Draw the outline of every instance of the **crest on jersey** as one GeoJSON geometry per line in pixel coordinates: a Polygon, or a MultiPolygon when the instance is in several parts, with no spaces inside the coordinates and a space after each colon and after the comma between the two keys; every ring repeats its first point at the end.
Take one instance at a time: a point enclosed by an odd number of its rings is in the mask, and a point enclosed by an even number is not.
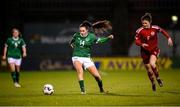
{"type": "Polygon", "coordinates": [[[153,30],[151,33],[151,36],[154,36],[155,34],[155,32],[153,30]]]}
{"type": "Polygon", "coordinates": [[[89,41],[89,38],[84,39],[87,41],[89,41]]]}

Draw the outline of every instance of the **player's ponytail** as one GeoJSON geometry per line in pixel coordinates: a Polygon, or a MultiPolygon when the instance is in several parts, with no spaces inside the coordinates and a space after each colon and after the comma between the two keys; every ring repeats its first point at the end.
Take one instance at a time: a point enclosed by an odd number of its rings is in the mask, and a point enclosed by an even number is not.
{"type": "Polygon", "coordinates": [[[111,21],[105,20],[101,21],[98,21],[94,23],[93,23],[92,27],[95,34],[98,35],[104,35],[105,36],[111,34],[112,30],[112,24],[109,22],[111,21]]]}
{"type": "Polygon", "coordinates": [[[141,21],[146,20],[150,22],[151,23],[152,22],[152,18],[151,13],[144,13],[146,14],[141,17],[141,21]]]}
{"type": "Polygon", "coordinates": [[[79,27],[84,27],[90,31],[93,31],[97,36],[101,36],[99,35],[104,36],[109,36],[111,34],[112,30],[112,24],[109,22],[111,21],[105,20],[101,21],[98,21],[92,24],[88,21],[83,21],[82,25],[81,23],[79,27]]]}

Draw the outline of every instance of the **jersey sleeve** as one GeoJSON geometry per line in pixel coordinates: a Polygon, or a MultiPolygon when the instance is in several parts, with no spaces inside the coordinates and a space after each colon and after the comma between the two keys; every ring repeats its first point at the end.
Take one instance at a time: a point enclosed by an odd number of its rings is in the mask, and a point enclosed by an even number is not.
{"type": "Polygon", "coordinates": [[[171,37],[170,36],[164,29],[160,28],[160,31],[167,39],[171,37]]]}
{"type": "Polygon", "coordinates": [[[170,38],[170,35],[162,28],[156,25],[153,25],[154,29],[155,28],[164,35],[167,39],[170,38]]]}
{"type": "Polygon", "coordinates": [[[101,38],[97,38],[96,43],[96,44],[100,43],[104,43],[108,41],[110,39],[106,37],[99,37],[101,38]]]}
{"type": "Polygon", "coordinates": [[[95,41],[94,39],[95,44],[99,44],[107,42],[109,39],[108,37],[95,37],[95,41]]]}
{"type": "Polygon", "coordinates": [[[137,46],[141,46],[142,45],[141,36],[141,32],[143,29],[143,27],[141,27],[137,29],[136,32],[135,38],[135,42],[137,46]]]}
{"type": "Polygon", "coordinates": [[[140,37],[140,35],[137,31],[135,37],[135,42],[137,46],[141,46],[142,43],[140,37]]]}
{"type": "Polygon", "coordinates": [[[4,43],[5,47],[9,47],[8,46],[10,42],[10,39],[8,38],[5,43],[5,45],[4,43]]]}
{"type": "Polygon", "coordinates": [[[24,47],[26,46],[26,44],[24,40],[25,39],[21,39],[21,46],[24,47]]]}

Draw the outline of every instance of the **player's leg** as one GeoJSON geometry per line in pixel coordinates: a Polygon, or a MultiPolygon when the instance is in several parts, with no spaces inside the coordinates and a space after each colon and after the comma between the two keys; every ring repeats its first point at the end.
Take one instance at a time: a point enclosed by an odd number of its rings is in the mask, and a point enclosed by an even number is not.
{"type": "Polygon", "coordinates": [[[14,63],[11,63],[9,64],[11,72],[11,76],[13,80],[14,86],[18,88],[22,86],[21,85],[20,86],[17,80],[16,69],[15,71],[16,68],[14,63]]]}
{"type": "Polygon", "coordinates": [[[146,68],[149,79],[151,82],[153,91],[156,91],[156,85],[155,84],[153,72],[151,68],[150,64],[145,64],[145,68],[146,68]]]}
{"type": "Polygon", "coordinates": [[[14,83],[17,82],[16,79],[15,64],[13,63],[9,63],[9,67],[11,72],[11,76],[14,83]]]}
{"type": "Polygon", "coordinates": [[[93,75],[98,84],[100,91],[100,92],[104,92],[102,80],[100,75],[96,67],[94,66],[96,65],[93,65],[87,68],[89,72],[93,75]]]}
{"type": "Polygon", "coordinates": [[[154,75],[150,65],[149,62],[150,64],[150,55],[149,51],[148,51],[141,49],[141,56],[143,60],[144,65],[146,69],[149,79],[151,82],[152,86],[152,90],[155,91],[156,91],[156,87],[154,79],[154,75]]]}
{"type": "Polygon", "coordinates": [[[73,64],[77,72],[78,78],[79,83],[81,91],[81,94],[85,94],[85,88],[84,83],[83,72],[82,63],[77,60],[75,60],[74,62],[73,60],[73,64]]]}
{"type": "Polygon", "coordinates": [[[156,77],[156,81],[157,80],[160,87],[164,86],[163,85],[163,83],[159,76],[159,74],[158,70],[156,66],[157,58],[157,56],[153,55],[151,55],[150,58],[150,64],[153,71],[156,77]]]}
{"type": "Polygon", "coordinates": [[[21,87],[21,85],[19,83],[20,70],[20,66],[19,65],[15,65],[15,69],[16,81],[15,86],[17,87],[21,87]]]}
{"type": "Polygon", "coordinates": [[[17,80],[18,84],[19,82],[20,70],[20,66],[17,66],[16,64],[16,69],[15,69],[17,80]]]}
{"type": "Polygon", "coordinates": [[[21,63],[21,59],[16,59],[15,62],[15,68],[16,76],[16,80],[19,85],[20,88],[19,80],[20,76],[20,69],[21,63]]]}
{"type": "Polygon", "coordinates": [[[159,79],[159,74],[157,69],[156,64],[157,59],[155,55],[151,55],[150,58],[150,64],[153,71],[157,79],[158,77],[159,79]]]}
{"type": "Polygon", "coordinates": [[[8,62],[11,73],[11,77],[13,81],[14,85],[15,85],[16,82],[17,84],[17,78],[16,80],[17,76],[16,78],[15,65],[15,59],[11,58],[8,58],[8,62]]]}

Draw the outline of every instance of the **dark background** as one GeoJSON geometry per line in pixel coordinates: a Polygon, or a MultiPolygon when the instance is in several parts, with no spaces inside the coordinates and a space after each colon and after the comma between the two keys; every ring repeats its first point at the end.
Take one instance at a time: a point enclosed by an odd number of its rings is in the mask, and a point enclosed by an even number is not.
{"type": "MultiPolygon", "coordinates": [[[[105,47],[100,46],[99,51],[94,51],[94,56],[127,56],[130,48],[134,42],[135,31],[141,26],[140,18],[144,13],[148,12],[152,13],[153,19],[153,24],[159,25],[166,30],[171,31],[179,31],[179,23],[175,24],[172,24],[171,17],[173,15],[179,16],[180,12],[180,0],[5,0],[0,3],[0,48],[0,53],[2,54],[4,43],[7,38],[11,36],[10,32],[13,27],[19,28],[22,33],[25,40],[30,51],[28,51],[28,55],[27,59],[33,59],[50,57],[55,59],[60,57],[69,58],[71,54],[71,51],[65,51],[69,54],[63,53],[65,48],[68,50],[66,47],[61,47],[58,53],[53,53],[51,50],[45,49],[46,45],[42,49],[40,44],[38,49],[33,48],[39,46],[37,44],[33,46],[30,42],[28,34],[30,34],[27,29],[31,28],[33,31],[33,27],[29,27],[29,23],[37,27],[36,25],[39,24],[47,26],[47,25],[52,24],[53,29],[53,24],[57,23],[61,25],[61,24],[66,23],[67,26],[70,23],[75,25],[71,28],[78,28],[78,25],[84,20],[88,20],[91,22],[93,22],[106,19],[111,21],[113,25],[113,32],[115,39],[105,45],[105,47]],[[43,52],[44,50],[50,53],[46,55],[43,52]],[[107,51],[103,52],[104,51],[100,51],[107,47],[107,51]]],[[[176,50],[179,44],[176,44],[174,48],[176,50]]],[[[175,54],[176,57],[180,56],[179,54],[175,54]]],[[[177,37],[173,34],[172,37],[177,37]]],[[[95,47],[98,48],[99,46],[95,47]]]]}

